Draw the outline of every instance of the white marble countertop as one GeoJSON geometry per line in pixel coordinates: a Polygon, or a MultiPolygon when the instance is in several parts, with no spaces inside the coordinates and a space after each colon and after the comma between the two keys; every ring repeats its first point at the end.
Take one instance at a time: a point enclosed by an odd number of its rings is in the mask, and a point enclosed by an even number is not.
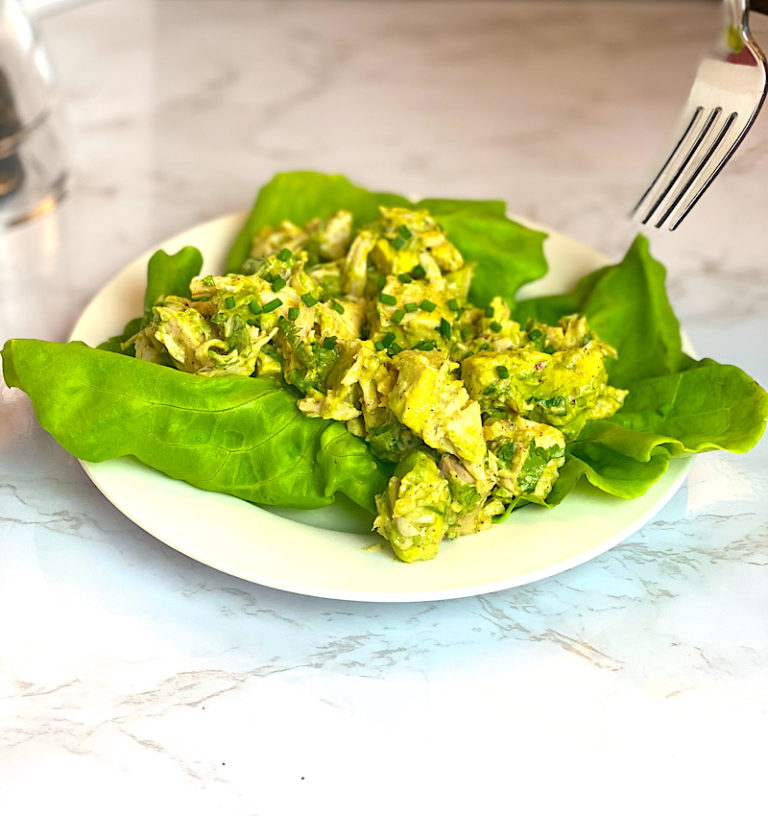
{"type": "MultiPolygon", "coordinates": [[[[539,583],[482,597],[427,604],[369,605],[301,597],[252,585],[195,563],[142,532],[100,496],[77,464],[38,427],[26,397],[0,386],[0,813],[21,816],[52,812],[264,815],[550,812],[763,813],[768,715],[768,441],[746,456],[712,453],[697,458],[688,483],[658,517],[624,543],[586,565],[539,583]]],[[[72,192],[56,214],[0,235],[0,342],[17,335],[63,340],[88,299],[130,259],[170,234],[215,215],[247,207],[256,188],[276,170],[303,167],[341,171],[369,186],[441,194],[506,198],[512,209],[619,256],[633,231],[624,217],[681,103],[698,57],[713,36],[718,10],[709,4],[409,2],[133,2],[117,0],[66,10],[41,24],[58,70],[71,124],[74,155],[72,192]]],[[[768,144],[764,117],[730,167],[680,232],[651,235],[654,251],[669,267],[673,304],[700,353],[737,364],[766,384],[768,144]]]]}

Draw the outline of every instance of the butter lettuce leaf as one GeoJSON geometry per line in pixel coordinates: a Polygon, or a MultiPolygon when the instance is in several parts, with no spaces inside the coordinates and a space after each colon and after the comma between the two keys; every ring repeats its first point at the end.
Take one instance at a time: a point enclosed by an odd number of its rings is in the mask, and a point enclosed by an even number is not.
{"type": "Polygon", "coordinates": [[[171,295],[186,297],[190,296],[189,285],[192,279],[199,274],[203,264],[203,256],[196,247],[187,246],[172,256],[161,250],[156,251],[149,260],[147,274],[147,287],[145,292],[144,305],[145,313],[151,312],[152,307],[160,297],[171,295]]]}
{"type": "Polygon", "coordinates": [[[393,206],[428,209],[468,261],[477,263],[469,298],[478,306],[486,306],[494,296],[499,295],[512,304],[521,286],[546,274],[547,264],[543,250],[545,234],[528,228],[506,217],[506,205],[501,201],[427,198],[414,202],[398,194],[370,191],[355,185],[343,176],[306,171],[279,173],[261,189],[249,214],[228,255],[227,272],[237,272],[248,257],[253,239],[261,227],[289,220],[300,225],[311,219],[326,217],[340,209],[348,209],[354,215],[354,227],[358,228],[377,219],[379,206],[393,206]]]}
{"type": "Polygon", "coordinates": [[[485,308],[495,296],[501,296],[511,307],[515,302],[516,295],[521,286],[544,276],[548,268],[543,249],[546,234],[526,227],[505,217],[490,214],[478,208],[464,208],[449,212],[436,212],[435,217],[446,233],[451,242],[457,246],[466,260],[477,262],[469,294],[470,301],[477,306],[485,308]]]}
{"type": "Polygon", "coordinates": [[[244,262],[248,259],[253,238],[262,227],[270,225],[277,226],[282,220],[289,220],[300,226],[313,218],[324,218],[341,209],[349,210],[354,215],[354,229],[378,218],[378,206],[412,206],[408,198],[392,193],[376,193],[357,186],[341,175],[328,175],[311,171],[297,171],[277,174],[272,180],[262,187],[246,220],[228,254],[227,272],[239,272],[244,262]]]}
{"type": "Polygon", "coordinates": [[[621,262],[596,271],[584,277],[570,293],[528,300],[518,304],[515,316],[520,321],[533,317],[553,325],[563,315],[578,312],[587,315],[591,327],[601,338],[619,350],[619,360],[605,360],[611,385],[623,388],[640,379],[673,373],[685,367],[688,361],[682,351],[679,323],[668,300],[665,285],[666,271],[662,264],[651,257],[647,239],[638,235],[621,262]]]}
{"type": "Polygon", "coordinates": [[[583,477],[594,486],[613,495],[630,498],[642,495],[667,469],[670,457],[717,449],[746,453],[762,438],[768,416],[768,394],[741,369],[706,359],[695,361],[682,352],[679,324],[666,296],[664,267],[650,255],[647,240],[639,235],[621,262],[594,272],[582,279],[570,293],[519,302],[514,316],[521,321],[531,316],[551,324],[567,313],[582,312],[598,335],[617,348],[619,360],[605,360],[611,384],[630,390],[621,410],[609,419],[587,422],[578,437],[567,445],[566,462],[546,504],[558,504],[583,477]]]}
{"type": "Polygon", "coordinates": [[[89,347],[79,341],[63,344],[34,340],[10,339],[2,350],[3,372],[7,385],[24,390],[32,400],[39,423],[72,455],[93,462],[129,455],[166,474],[203,489],[230,494],[252,502],[294,508],[316,508],[332,503],[339,492],[368,510],[375,511],[374,496],[384,490],[392,469],[375,459],[363,441],[350,434],[342,423],[308,418],[297,409],[295,393],[264,379],[239,377],[205,378],[89,347]]]}
{"type": "Polygon", "coordinates": [[[133,345],[123,349],[122,344],[126,342],[138,332],[145,325],[145,318],[143,316],[131,319],[125,326],[121,334],[115,335],[109,338],[97,346],[98,349],[133,357],[136,354],[133,345]]]}
{"type": "Polygon", "coordinates": [[[118,353],[128,356],[135,356],[135,350],[133,346],[123,349],[122,344],[132,337],[144,326],[151,313],[152,307],[162,295],[173,295],[189,297],[189,282],[201,271],[203,260],[200,251],[194,247],[185,247],[172,256],[161,250],[156,251],[148,261],[147,280],[144,301],[144,315],[133,319],[127,323],[121,334],[113,336],[99,345],[99,349],[118,353]]]}

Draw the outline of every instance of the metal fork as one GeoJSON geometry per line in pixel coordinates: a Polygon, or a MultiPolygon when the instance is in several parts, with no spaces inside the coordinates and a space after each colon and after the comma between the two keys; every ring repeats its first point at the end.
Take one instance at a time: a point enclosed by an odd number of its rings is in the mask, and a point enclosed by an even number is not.
{"type": "Polygon", "coordinates": [[[766,95],[766,58],[750,33],[748,17],[751,8],[768,14],[768,0],[724,0],[725,22],[724,32],[713,53],[701,62],[685,108],[673,136],[670,149],[654,178],[630,214],[659,228],[668,222],[670,231],[676,229],[698,201],[739,146],[755,120],[766,95]]]}

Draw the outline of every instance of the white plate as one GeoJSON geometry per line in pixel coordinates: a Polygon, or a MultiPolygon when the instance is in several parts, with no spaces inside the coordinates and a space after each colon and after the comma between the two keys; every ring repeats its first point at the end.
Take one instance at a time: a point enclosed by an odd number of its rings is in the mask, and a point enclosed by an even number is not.
{"type": "MultiPolygon", "coordinates": [[[[361,601],[424,601],[475,595],[521,585],[561,572],[593,558],[621,542],[647,522],[668,502],[687,476],[689,460],[673,460],[666,474],[641,498],[629,501],[611,497],[580,484],[562,505],[550,510],[530,506],[513,513],[509,520],[485,532],[444,543],[436,560],[409,565],[396,560],[383,540],[366,531],[371,519],[353,508],[334,507],[315,511],[280,511],[259,507],[230,496],[203,491],[155,471],[128,457],[100,463],[82,463],[85,471],[108,500],[142,528],[178,551],[222,571],[259,584],[314,596],[361,601]]],[[[154,249],[124,268],[88,305],[72,332],[72,338],[94,345],[121,331],[126,322],[141,312],[147,262],[154,249]]],[[[526,287],[525,296],[565,291],[582,275],[607,263],[605,256],[549,229],[545,249],[551,269],[546,278],[526,287]]],[[[244,220],[244,214],[233,214],[202,224],[162,243],[162,248],[173,254],[185,245],[195,245],[203,252],[206,272],[222,270],[226,252],[244,220]]]]}

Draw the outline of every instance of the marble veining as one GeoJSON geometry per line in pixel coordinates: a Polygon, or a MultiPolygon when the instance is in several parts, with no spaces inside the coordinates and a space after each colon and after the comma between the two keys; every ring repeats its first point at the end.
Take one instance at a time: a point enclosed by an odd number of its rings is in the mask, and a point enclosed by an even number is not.
{"type": "MultiPolygon", "coordinates": [[[[0,385],[0,814],[34,816],[63,806],[82,814],[184,813],[259,816],[306,813],[549,813],[588,802],[591,812],[761,813],[768,702],[768,447],[765,441],[744,457],[714,452],[696,460],[687,483],[655,520],[598,559],[542,582],[481,597],[403,605],[363,604],[302,597],[246,583],[191,561],[143,532],[105,501],[77,464],[38,427],[26,398],[0,385]]],[[[87,301],[120,267],[156,241],[207,218],[247,207],[256,187],[276,170],[303,167],[342,171],[373,187],[439,194],[506,198],[513,210],[619,256],[634,233],[625,216],[681,103],[698,57],[714,36],[718,8],[706,3],[548,2],[251,2],[195,0],[179,3],[111,0],[51,13],[41,26],[57,66],[72,133],[73,185],[57,214],[0,235],[0,342],[17,335],[63,340],[87,301]]],[[[764,384],[768,379],[763,339],[768,297],[763,221],[768,207],[768,143],[761,125],[678,234],[650,233],[655,253],[668,265],[671,300],[699,353],[742,366],[764,384]]],[[[757,19],[754,28],[768,46],[768,20],[757,19]]]]}

